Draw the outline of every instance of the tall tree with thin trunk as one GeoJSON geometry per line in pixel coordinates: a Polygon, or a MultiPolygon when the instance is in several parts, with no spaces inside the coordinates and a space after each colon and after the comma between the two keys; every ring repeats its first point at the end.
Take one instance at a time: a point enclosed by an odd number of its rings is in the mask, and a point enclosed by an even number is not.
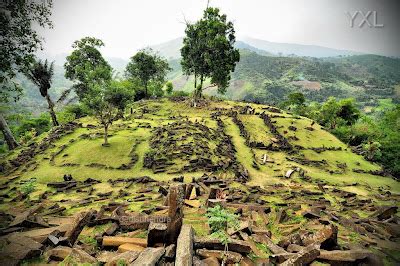
{"type": "Polygon", "coordinates": [[[40,60],[33,63],[31,68],[24,73],[34,84],[38,86],[41,96],[45,98],[47,101],[50,115],[52,120],[53,126],[57,126],[59,125],[54,109],[54,104],[51,99],[48,90],[50,89],[54,72],[54,62],[48,63],[47,59],[43,62],[40,60]]]}
{"type": "MultiPolygon", "coordinates": [[[[52,0],[42,1],[34,1],[20,0],[18,1],[2,1],[0,11],[0,70],[0,107],[6,107],[11,99],[17,100],[22,93],[22,88],[14,80],[16,73],[20,72],[33,61],[35,50],[40,49],[43,40],[33,25],[52,28],[52,23],[50,19],[52,4],[52,0]]],[[[10,151],[18,146],[17,142],[8,126],[7,122],[5,118],[5,114],[2,110],[8,108],[0,108],[0,129],[3,134],[10,151]]]]}

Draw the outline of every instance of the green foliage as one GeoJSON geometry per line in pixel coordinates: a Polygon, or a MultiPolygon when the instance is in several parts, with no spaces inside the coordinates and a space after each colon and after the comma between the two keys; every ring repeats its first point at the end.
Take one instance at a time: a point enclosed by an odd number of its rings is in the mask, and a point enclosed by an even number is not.
{"type": "Polygon", "coordinates": [[[234,48],[235,38],[235,31],[233,27],[233,23],[227,20],[225,14],[220,14],[218,8],[209,7],[204,11],[202,19],[193,24],[187,23],[183,45],[181,49],[181,54],[182,58],[181,62],[182,70],[186,75],[194,75],[195,81],[195,97],[201,96],[203,88],[203,83],[206,78],[210,78],[212,84],[218,86],[219,93],[225,93],[227,87],[231,78],[231,74],[234,70],[236,65],[240,58],[239,50],[234,48]],[[200,83],[197,87],[197,78],[200,78],[200,83]]]}
{"type": "Polygon", "coordinates": [[[66,115],[67,116],[71,115],[75,118],[73,119],[78,119],[86,116],[90,114],[90,110],[85,105],[77,103],[78,104],[74,104],[68,105],[63,109],[63,111],[66,115]]]}
{"type": "Polygon", "coordinates": [[[366,158],[371,161],[378,161],[382,156],[381,149],[381,145],[380,143],[375,141],[376,142],[369,142],[363,145],[363,148],[366,152],[366,158]]]}
{"type": "Polygon", "coordinates": [[[22,91],[21,87],[16,84],[13,80],[17,72],[23,71],[33,60],[35,51],[41,48],[43,40],[38,33],[37,29],[33,28],[32,25],[37,24],[41,27],[47,27],[52,28],[52,23],[50,20],[52,4],[51,0],[43,2],[29,1],[2,1],[0,12],[1,38],[0,63],[1,68],[0,81],[1,85],[0,94],[0,102],[7,102],[12,98],[18,98],[22,91]]]}
{"type": "Polygon", "coordinates": [[[321,104],[313,103],[305,107],[305,111],[302,115],[308,116],[327,128],[342,141],[352,146],[360,146],[364,157],[369,160],[379,162],[390,172],[395,176],[400,176],[400,133],[400,105],[392,104],[388,105],[384,101],[385,108],[377,108],[381,110],[372,116],[366,116],[361,114],[355,103],[354,99],[344,99],[337,101],[334,97],[330,97],[327,101],[321,104]]]}
{"type": "Polygon", "coordinates": [[[123,114],[123,112],[128,104],[129,103],[133,101],[135,95],[134,84],[128,80],[112,80],[109,88],[107,101],[109,101],[113,106],[117,107],[121,114],[123,114]]]}
{"type": "Polygon", "coordinates": [[[23,194],[28,195],[30,194],[36,190],[36,181],[35,179],[31,179],[27,181],[21,186],[21,188],[20,189],[23,194]]]}
{"type": "Polygon", "coordinates": [[[208,218],[208,223],[212,232],[211,236],[212,236],[220,240],[222,244],[226,247],[229,242],[230,238],[227,232],[228,227],[233,227],[237,228],[239,223],[238,220],[238,216],[229,212],[229,211],[223,208],[219,205],[212,208],[208,208],[206,215],[208,218]]]}
{"type": "Polygon", "coordinates": [[[127,266],[127,263],[123,260],[121,259],[117,261],[117,266],[127,266]]]}
{"type": "Polygon", "coordinates": [[[184,91],[178,90],[179,91],[174,91],[172,92],[172,96],[177,97],[185,97],[189,96],[189,93],[184,91]]]}
{"type": "Polygon", "coordinates": [[[43,62],[40,60],[34,60],[34,61],[24,73],[27,78],[33,82],[36,86],[38,86],[40,93],[42,97],[46,97],[48,94],[48,90],[50,89],[54,72],[54,62],[49,63],[47,59],[43,62]]]}
{"type": "Polygon", "coordinates": [[[18,126],[13,127],[13,131],[16,132],[16,135],[21,137],[21,136],[25,135],[26,132],[30,132],[33,128],[37,135],[39,135],[49,130],[51,126],[50,123],[50,118],[48,114],[47,113],[43,113],[38,117],[24,117],[18,122],[18,126]]]}
{"type": "Polygon", "coordinates": [[[144,88],[146,98],[148,95],[148,89],[150,85],[152,93],[156,96],[160,94],[159,90],[160,91],[164,84],[167,72],[170,70],[168,63],[165,59],[156,54],[150,49],[143,49],[138,52],[133,56],[131,57],[130,61],[127,66],[125,71],[125,75],[128,79],[133,80],[140,80],[141,84],[144,88]]]}
{"type": "Polygon", "coordinates": [[[103,57],[98,49],[105,44],[99,39],[91,37],[86,37],[74,42],[72,46],[74,49],[72,53],[66,58],[66,63],[64,64],[65,72],[65,77],[75,82],[74,89],[80,99],[84,97],[91,84],[101,84],[110,81],[112,76],[112,68],[103,57]]]}
{"type": "Polygon", "coordinates": [[[59,124],[57,120],[56,115],[54,109],[54,104],[51,99],[48,93],[52,82],[52,78],[54,74],[54,62],[48,63],[47,59],[43,62],[40,60],[35,60],[31,66],[24,73],[28,78],[30,80],[37,86],[38,86],[41,96],[46,98],[47,102],[48,102],[49,112],[51,116],[54,126],[58,126],[59,124]]]}
{"type": "Polygon", "coordinates": [[[166,84],[166,91],[168,95],[171,95],[173,91],[173,86],[172,82],[168,81],[166,84]]]}
{"type": "Polygon", "coordinates": [[[294,93],[290,93],[288,96],[287,104],[290,105],[305,105],[305,98],[303,93],[299,92],[292,92],[294,93]]]}
{"type": "Polygon", "coordinates": [[[317,122],[326,127],[333,130],[342,125],[346,125],[348,126],[353,124],[357,121],[360,116],[360,110],[356,107],[354,99],[343,99],[338,101],[333,97],[329,97],[327,101],[320,105],[315,105],[311,106],[307,112],[309,117],[315,119],[317,122]]]}

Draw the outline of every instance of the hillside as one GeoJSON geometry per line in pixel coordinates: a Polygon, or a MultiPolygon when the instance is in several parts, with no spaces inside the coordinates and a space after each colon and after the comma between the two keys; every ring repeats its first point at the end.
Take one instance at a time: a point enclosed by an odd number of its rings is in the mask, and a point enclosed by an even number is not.
{"type": "MultiPolygon", "coordinates": [[[[381,176],[380,167],[351,152],[348,147],[309,119],[294,116],[269,106],[226,101],[208,102],[201,108],[189,108],[184,98],[141,101],[133,105],[134,113],[115,123],[110,130],[109,147],[102,147],[102,130],[91,117],[83,118],[74,123],[66,124],[34,140],[30,144],[15,151],[2,161],[3,175],[0,179],[1,195],[0,211],[15,216],[33,204],[42,203],[45,207],[39,214],[48,219],[54,214],[67,216],[90,208],[99,209],[111,204],[123,205],[127,213],[165,214],[164,209],[157,208],[165,199],[161,190],[180,182],[180,176],[186,184],[196,188],[189,192],[190,200],[186,201],[183,224],[192,224],[198,237],[208,235],[208,228],[204,216],[208,187],[218,188],[229,197],[226,201],[244,205],[253,204],[270,209],[265,218],[268,224],[256,220],[259,227],[272,232],[272,239],[276,243],[294,232],[318,228],[315,218],[332,221],[339,229],[338,238],[341,245],[378,243],[369,249],[384,258],[386,254],[392,254],[384,259],[392,262],[399,243],[378,238],[393,224],[388,222],[387,227],[377,223],[368,222],[369,218],[387,209],[381,205],[399,206],[400,183],[389,177],[381,176]],[[32,184],[37,188],[27,197],[24,193],[32,184]],[[358,219],[365,219],[368,223],[366,228],[357,224],[358,219]],[[61,182],[70,175],[76,183],[61,182]],[[383,230],[370,233],[370,227],[383,230]],[[354,232],[354,227],[362,227],[358,233],[354,232]]],[[[85,229],[79,239],[89,245],[93,245],[94,233],[107,229],[103,226],[85,229]]],[[[258,244],[253,251],[256,257],[269,257],[268,249],[258,244]]],[[[148,231],[139,229],[137,235],[145,238],[148,231]]],[[[7,226],[8,220],[3,216],[2,227],[7,226]]]]}
{"type": "Polygon", "coordinates": [[[288,43],[282,43],[272,42],[264,40],[248,37],[243,38],[243,42],[248,44],[261,50],[267,51],[273,54],[278,55],[285,56],[294,55],[304,57],[314,57],[319,58],[328,57],[345,56],[362,54],[354,51],[343,50],[314,45],[307,45],[288,43]]]}
{"type": "MultiPolygon", "coordinates": [[[[339,98],[355,98],[360,105],[368,107],[377,105],[378,100],[386,98],[398,99],[395,88],[396,84],[400,84],[400,59],[397,59],[374,55],[361,55],[320,59],[316,58],[264,56],[249,50],[241,49],[241,59],[232,75],[232,81],[225,96],[227,99],[242,100],[264,103],[277,104],[284,100],[289,93],[300,90],[311,101],[324,102],[330,95],[339,98]]],[[[175,68],[170,77],[177,89],[181,88],[187,91],[191,91],[193,87],[193,81],[182,75],[178,64],[174,63],[175,68]]],[[[209,94],[216,94],[215,91],[208,91],[209,94]]]]}

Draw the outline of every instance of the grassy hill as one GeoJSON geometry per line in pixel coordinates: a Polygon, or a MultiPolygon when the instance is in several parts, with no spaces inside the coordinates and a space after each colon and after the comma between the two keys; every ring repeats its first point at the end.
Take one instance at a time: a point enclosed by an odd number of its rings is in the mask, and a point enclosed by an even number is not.
{"type": "Polygon", "coordinates": [[[370,188],[385,187],[395,191],[400,191],[400,185],[392,179],[370,174],[380,170],[379,166],[366,161],[360,156],[353,153],[341,142],[309,119],[297,117],[283,112],[271,113],[267,106],[232,102],[212,102],[206,107],[200,109],[188,108],[186,103],[164,99],[137,103],[134,107],[135,113],[115,123],[111,128],[110,147],[102,147],[102,130],[92,118],[83,118],[71,129],[42,136],[31,144],[13,152],[5,161],[9,169],[21,163],[15,170],[6,176],[6,178],[18,175],[23,180],[34,178],[41,184],[59,179],[65,174],[70,174],[79,181],[89,177],[104,180],[147,175],[159,180],[167,180],[180,175],[190,178],[211,172],[222,177],[229,177],[259,185],[287,182],[284,176],[288,170],[301,168],[303,178],[312,181],[322,181],[332,185],[346,186],[368,194],[370,188]],[[41,141],[48,144],[34,158],[24,155],[31,149],[39,149],[41,141]],[[260,115],[263,111],[268,115],[278,133],[273,133],[260,115]],[[289,148],[282,144],[279,135],[288,142],[289,148]],[[254,110],[255,114],[244,114],[246,109],[254,110]],[[232,147],[227,151],[229,139],[232,147]],[[233,116],[233,112],[238,112],[238,116],[233,116]]]}
{"type": "MultiPolygon", "coordinates": [[[[160,188],[178,182],[181,176],[186,184],[201,177],[211,177],[227,181],[226,193],[247,204],[254,202],[271,208],[271,213],[267,215],[268,223],[256,222],[272,232],[275,243],[295,230],[309,230],[313,220],[303,214],[308,208],[322,204],[327,207],[326,213],[333,213],[341,219],[333,223],[339,227],[339,245],[368,242],[361,233],[356,233],[348,225],[354,217],[370,217],[380,205],[398,205],[400,183],[389,177],[381,176],[380,167],[355,154],[339,140],[309,119],[292,115],[270,106],[227,101],[207,101],[199,108],[190,108],[186,98],[137,101],[133,106],[134,114],[127,114],[110,128],[109,146],[103,146],[103,131],[93,118],[87,117],[61,126],[35,139],[2,159],[0,211],[12,215],[16,215],[36,203],[44,204],[43,216],[51,218],[54,213],[65,216],[91,208],[98,209],[108,204],[125,204],[128,213],[165,214],[165,210],[156,208],[163,204],[163,197],[159,195],[160,188]],[[49,184],[62,181],[64,175],[71,175],[79,184],[69,189],[61,189],[49,184]],[[264,191],[261,195],[253,191],[264,191]]],[[[209,229],[204,216],[206,199],[204,195],[188,202],[198,207],[185,206],[183,223],[192,225],[198,236],[208,235],[209,229]]],[[[372,251],[382,257],[391,254],[387,261],[392,262],[397,259],[395,242],[379,240],[379,248],[371,247],[372,251]]],[[[96,247],[95,233],[104,231],[110,223],[94,227],[87,227],[79,238],[82,243],[96,247]]],[[[269,257],[268,249],[257,243],[255,257],[269,257]]],[[[135,230],[136,237],[146,237],[147,230],[135,230]]],[[[0,224],[3,228],[7,223],[2,220],[0,224]]]]}

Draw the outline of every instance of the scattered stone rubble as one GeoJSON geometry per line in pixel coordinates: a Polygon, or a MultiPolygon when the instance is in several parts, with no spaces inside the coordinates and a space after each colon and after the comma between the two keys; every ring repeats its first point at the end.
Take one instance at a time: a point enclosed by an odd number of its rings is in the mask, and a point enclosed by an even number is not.
{"type": "MultiPolygon", "coordinates": [[[[128,194],[132,184],[141,187],[133,196],[137,197],[141,191],[145,197],[157,194],[163,204],[157,205],[145,212],[129,212],[125,202],[115,202],[111,200],[112,194],[106,193],[97,196],[109,198],[108,203],[104,204],[97,210],[89,208],[72,216],[55,216],[47,211],[58,208],[55,206],[47,206],[44,200],[13,217],[2,213],[0,217],[2,221],[8,221],[8,225],[1,230],[0,265],[16,265],[25,260],[43,255],[46,263],[99,263],[107,265],[116,265],[123,262],[128,265],[218,265],[223,264],[256,265],[306,265],[317,262],[333,265],[382,265],[382,254],[389,254],[385,248],[398,250],[398,241],[400,234],[400,224],[397,214],[398,206],[375,207],[370,200],[359,199],[355,193],[319,185],[317,190],[274,185],[263,188],[258,186],[246,186],[246,190],[231,185],[233,181],[219,179],[214,176],[205,175],[200,178],[193,178],[191,182],[183,183],[183,178],[176,178],[174,182],[158,182],[148,177],[131,178],[110,180],[113,185],[126,184],[128,194]],[[185,213],[190,209],[205,213],[205,208],[220,205],[237,213],[240,222],[238,227],[227,229],[230,236],[227,250],[220,240],[207,236],[198,236],[191,224],[184,221],[185,213]],[[92,235],[100,248],[93,249],[80,239],[83,231],[101,225],[108,225],[103,231],[92,235]],[[344,212],[351,213],[351,215],[338,214],[323,194],[328,192],[345,200],[340,203],[344,212]],[[361,235],[357,244],[342,240],[347,237],[339,232],[338,224],[361,235]],[[272,196],[286,198],[283,203],[274,203],[266,201],[263,196],[272,196]],[[366,218],[358,217],[353,210],[368,210],[371,215],[366,218]],[[301,223],[289,223],[294,214],[304,217],[301,223]],[[380,253],[375,254],[366,248],[373,245],[380,253]],[[145,238],[136,236],[137,231],[146,232],[145,238]],[[269,251],[263,251],[260,246],[269,251]]],[[[89,178],[82,182],[75,181],[71,175],[65,175],[64,181],[47,183],[49,187],[64,190],[88,188],[99,181],[89,178]]]]}

